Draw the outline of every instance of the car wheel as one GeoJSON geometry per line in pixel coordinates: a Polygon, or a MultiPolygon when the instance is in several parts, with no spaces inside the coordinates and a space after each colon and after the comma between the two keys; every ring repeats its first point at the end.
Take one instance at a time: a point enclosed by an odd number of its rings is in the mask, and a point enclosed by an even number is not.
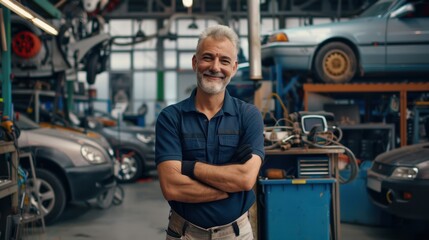
{"type": "Polygon", "coordinates": [[[347,45],[343,43],[339,42],[333,42],[325,45],[319,50],[316,56],[314,66],[317,78],[322,81],[326,83],[343,83],[350,82],[352,78],[356,75],[357,69],[357,60],[355,55],[352,49],[347,45]]]}
{"type": "Polygon", "coordinates": [[[143,160],[133,151],[126,151],[122,150],[121,152],[120,150],[120,167],[118,175],[116,176],[119,183],[129,183],[134,182],[142,176],[143,168],[143,160]]]}
{"type": "Polygon", "coordinates": [[[55,175],[48,171],[43,169],[36,169],[36,173],[37,181],[30,177],[27,186],[30,191],[30,202],[33,207],[38,208],[38,200],[37,196],[40,198],[41,206],[44,215],[44,219],[46,224],[50,224],[57,220],[60,216],[64,210],[66,205],[66,194],[63,186],[61,182],[55,175]]]}

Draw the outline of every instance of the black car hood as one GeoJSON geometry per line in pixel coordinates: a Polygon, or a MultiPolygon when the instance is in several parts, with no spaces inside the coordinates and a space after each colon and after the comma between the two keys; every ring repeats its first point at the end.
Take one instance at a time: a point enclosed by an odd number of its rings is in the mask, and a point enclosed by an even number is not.
{"type": "Polygon", "coordinates": [[[376,157],[375,161],[378,162],[390,165],[414,165],[414,166],[426,161],[429,161],[429,143],[424,143],[420,144],[411,145],[395,149],[385,153],[381,154],[376,157]]]}

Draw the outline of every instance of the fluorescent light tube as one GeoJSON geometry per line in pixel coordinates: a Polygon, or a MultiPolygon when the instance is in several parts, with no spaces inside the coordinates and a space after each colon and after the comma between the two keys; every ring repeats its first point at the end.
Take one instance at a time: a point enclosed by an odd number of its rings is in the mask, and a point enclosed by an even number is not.
{"type": "Polygon", "coordinates": [[[22,5],[18,2],[14,0],[0,0],[0,4],[4,5],[5,6],[18,15],[29,21],[46,32],[52,35],[57,35],[58,33],[57,29],[44,20],[44,19],[29,9],[22,5]]]}
{"type": "Polygon", "coordinates": [[[33,17],[33,16],[24,6],[17,2],[12,0],[0,0],[1,5],[2,4],[20,16],[26,19],[32,19],[33,17]]]}
{"type": "Polygon", "coordinates": [[[31,20],[34,24],[35,25],[43,30],[48,33],[52,35],[58,35],[58,31],[52,26],[46,22],[38,18],[34,18],[31,20]]]}

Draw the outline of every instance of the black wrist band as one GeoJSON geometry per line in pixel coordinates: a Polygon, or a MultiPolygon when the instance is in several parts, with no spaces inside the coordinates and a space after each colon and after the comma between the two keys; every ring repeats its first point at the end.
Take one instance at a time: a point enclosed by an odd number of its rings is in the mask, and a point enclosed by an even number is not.
{"type": "Polygon", "coordinates": [[[196,161],[190,161],[182,160],[182,166],[181,170],[182,174],[187,176],[193,179],[195,179],[194,173],[194,169],[195,167],[196,161]]]}

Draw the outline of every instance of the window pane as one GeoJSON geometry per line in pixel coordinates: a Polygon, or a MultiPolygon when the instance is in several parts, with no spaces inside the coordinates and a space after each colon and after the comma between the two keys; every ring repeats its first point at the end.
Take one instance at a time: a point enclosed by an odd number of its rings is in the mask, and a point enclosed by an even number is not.
{"type": "Polygon", "coordinates": [[[210,26],[221,24],[223,24],[223,22],[222,20],[223,19],[218,19],[221,21],[222,21],[222,22],[217,21],[218,20],[215,20],[207,19],[206,24],[208,25],[206,25],[207,27],[210,26]]]}
{"type": "Polygon", "coordinates": [[[155,100],[157,96],[157,75],[155,71],[149,71],[147,72],[135,72],[134,75],[134,85],[133,91],[134,101],[141,100],[155,100]]]}
{"type": "Polygon", "coordinates": [[[97,89],[97,99],[108,99],[109,97],[109,73],[107,72],[103,72],[99,74],[98,73],[95,83],[94,88],[97,89]]]}
{"type": "Polygon", "coordinates": [[[177,44],[176,40],[173,40],[165,39],[163,43],[164,44],[164,48],[167,48],[172,49],[176,48],[177,45],[176,42],[177,44]]]}
{"type": "Polygon", "coordinates": [[[328,18],[314,18],[313,21],[313,25],[328,23],[332,23],[332,20],[328,18]]]}
{"type": "Polygon", "coordinates": [[[147,36],[149,36],[154,34],[157,32],[156,21],[154,20],[149,20],[150,19],[141,21],[134,20],[133,23],[134,24],[133,31],[133,35],[134,35],[140,30],[147,36]]]}
{"type": "Polygon", "coordinates": [[[289,28],[298,27],[304,25],[303,23],[304,23],[302,19],[300,18],[287,18],[286,21],[286,27],[289,28]]]}
{"type": "Polygon", "coordinates": [[[157,67],[157,63],[156,52],[154,51],[135,51],[134,54],[134,62],[133,62],[135,70],[136,69],[152,69],[157,67]]]}
{"type": "Polygon", "coordinates": [[[112,52],[110,58],[110,66],[111,70],[127,70],[131,69],[131,54],[129,53],[122,53],[112,52]]]}
{"type": "MultiPolygon", "coordinates": [[[[109,32],[111,36],[131,36],[132,34],[132,21],[130,20],[110,20],[109,23],[109,32]]],[[[118,39],[114,39],[112,47],[113,50],[126,49],[131,49],[133,45],[123,45],[121,44],[128,43],[132,40],[130,38],[120,39],[116,38],[118,39]]]]}
{"type": "Polygon", "coordinates": [[[125,112],[132,112],[132,107],[133,91],[132,93],[133,85],[133,81],[132,76],[130,72],[125,71],[123,72],[111,72],[109,76],[110,80],[110,97],[112,104],[112,108],[120,108],[125,105],[125,112]]]}
{"type": "Polygon", "coordinates": [[[239,34],[242,35],[247,35],[248,33],[248,20],[246,19],[240,19],[238,24],[239,26],[239,34]]]}
{"type": "Polygon", "coordinates": [[[177,66],[177,59],[176,51],[165,51],[164,54],[164,68],[174,68],[174,70],[177,66]]]}
{"type": "MultiPolygon", "coordinates": [[[[240,38],[240,47],[242,51],[243,56],[241,56],[242,57],[244,57],[248,62],[249,56],[249,49],[248,38],[240,38]]],[[[243,59],[240,58],[240,56],[239,57],[239,63],[243,62],[243,59]]]]}
{"type": "Polygon", "coordinates": [[[179,53],[179,69],[182,70],[186,70],[191,69],[192,71],[192,58],[194,53],[179,53]]]}
{"type": "Polygon", "coordinates": [[[110,112],[111,110],[111,106],[107,100],[105,101],[103,101],[99,99],[98,98],[96,102],[94,102],[94,110],[100,111],[103,112],[110,112]]]}
{"type": "Polygon", "coordinates": [[[263,21],[262,22],[260,28],[261,29],[261,33],[266,33],[268,32],[279,28],[278,20],[276,19],[269,18],[265,18],[261,20],[263,21]]]}
{"type": "MultiPolygon", "coordinates": [[[[144,41],[134,44],[134,49],[156,49],[157,39],[158,38],[151,38],[153,39],[145,40],[144,41]]],[[[137,40],[138,42],[138,39],[137,40]]]]}
{"type": "Polygon", "coordinates": [[[165,20],[164,21],[163,26],[168,27],[168,24],[170,24],[168,31],[168,32],[173,33],[177,33],[177,22],[172,22],[168,19],[167,19],[165,20]]]}
{"type": "MultiPolygon", "coordinates": [[[[77,80],[81,82],[85,82],[86,84],[86,71],[78,71],[77,80]]],[[[97,76],[98,78],[98,75],[97,76]]]]}
{"type": "MultiPolygon", "coordinates": [[[[137,20],[133,21],[134,25],[133,32],[133,36],[137,34],[140,31],[144,36],[148,37],[148,39],[141,42],[137,43],[132,47],[135,49],[155,49],[156,47],[157,42],[157,38],[154,37],[158,30],[156,27],[156,21],[154,20],[150,20],[136,21],[137,20]]],[[[138,38],[137,41],[139,40],[138,38]]]]}
{"type": "Polygon", "coordinates": [[[192,50],[196,49],[197,44],[198,40],[197,38],[179,38],[177,41],[179,50],[180,49],[192,49],[192,50]]]}
{"type": "Polygon", "coordinates": [[[176,101],[177,97],[177,73],[174,71],[169,71],[164,73],[164,95],[165,99],[163,100],[170,100],[176,101]]]}
{"type": "Polygon", "coordinates": [[[120,35],[124,36],[128,36],[132,35],[132,21],[130,20],[110,20],[109,24],[110,30],[110,34],[113,36],[120,35]]]}

